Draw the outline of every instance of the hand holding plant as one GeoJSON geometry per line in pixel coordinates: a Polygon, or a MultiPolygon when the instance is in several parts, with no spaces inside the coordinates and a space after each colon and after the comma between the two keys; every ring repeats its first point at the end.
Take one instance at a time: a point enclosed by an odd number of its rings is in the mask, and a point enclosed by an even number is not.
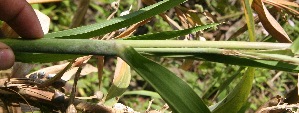
{"type": "MultiPolygon", "coordinates": [[[[0,20],[7,22],[7,24],[11,26],[21,37],[26,38],[39,38],[43,37],[43,33],[37,17],[33,9],[32,8],[26,1],[22,0],[0,0],[0,20]]],[[[5,44],[0,42],[0,70],[3,69],[7,69],[11,67],[13,65],[14,61],[14,56],[13,52],[10,48],[10,47],[5,44]]]]}

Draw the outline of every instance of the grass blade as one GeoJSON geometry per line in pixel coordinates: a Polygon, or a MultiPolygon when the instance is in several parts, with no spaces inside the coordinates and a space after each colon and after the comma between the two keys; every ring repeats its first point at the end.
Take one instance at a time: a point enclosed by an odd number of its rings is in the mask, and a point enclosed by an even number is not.
{"type": "MultiPolygon", "coordinates": [[[[240,58],[240,56],[233,56],[217,54],[213,54],[210,52],[222,52],[216,49],[218,48],[237,49],[237,48],[242,49],[280,49],[283,51],[290,47],[292,44],[274,43],[252,42],[214,41],[208,41],[204,42],[196,41],[181,41],[165,40],[167,41],[159,40],[120,40],[106,41],[78,39],[50,39],[28,40],[5,39],[1,39],[0,41],[5,43],[13,49],[16,54],[17,61],[32,62],[48,62],[60,60],[66,60],[71,58],[75,58],[81,55],[117,55],[117,51],[115,48],[115,44],[124,44],[136,48],[139,52],[143,52],[147,47],[149,50],[158,49],[164,49],[161,54],[161,50],[147,51],[147,53],[152,53],[156,55],[173,57],[175,55],[184,58],[188,57],[193,58],[199,58],[211,61],[230,64],[237,65],[257,67],[261,67],[271,69],[294,72],[299,72],[299,67],[295,65],[288,62],[281,61],[240,58]],[[48,53],[46,54],[35,54],[37,53],[48,53]],[[154,47],[163,47],[161,48],[152,48],[154,47]],[[180,53],[181,49],[185,49],[180,53]],[[166,47],[173,47],[171,48],[164,48],[166,47]],[[69,55],[71,54],[78,54],[76,55],[69,55]],[[183,47],[187,47],[189,48],[181,48],[183,47]]],[[[293,49],[296,46],[292,45],[293,49]]]]}
{"type": "Polygon", "coordinates": [[[136,95],[149,96],[153,98],[161,98],[161,97],[158,93],[151,91],[143,90],[140,90],[136,91],[128,91],[123,94],[124,95],[136,95]]]}
{"type": "Polygon", "coordinates": [[[109,20],[101,22],[102,23],[93,24],[72,29],[50,33],[45,35],[44,38],[68,38],[66,39],[74,38],[78,39],[79,38],[89,38],[102,35],[128,26],[136,23],[153,16],[161,13],[184,2],[187,0],[163,0],[153,5],[143,8],[138,11],[129,14],[124,16],[119,17],[109,20]]]}
{"type": "Polygon", "coordinates": [[[237,113],[242,106],[246,103],[248,95],[249,95],[252,85],[254,77],[254,68],[248,68],[245,73],[242,79],[237,85],[234,89],[227,97],[217,104],[215,108],[211,108],[213,109],[212,112],[215,113],[237,113]]]}
{"type": "Polygon", "coordinates": [[[108,100],[115,97],[122,95],[126,90],[130,83],[131,78],[130,67],[129,65],[124,62],[124,61],[119,58],[117,58],[117,63],[114,75],[114,77],[112,85],[109,89],[106,99],[107,100],[108,100]]]}
{"type": "Polygon", "coordinates": [[[181,30],[177,30],[161,32],[158,33],[148,34],[138,36],[134,36],[126,38],[124,39],[127,40],[164,40],[174,38],[180,36],[186,35],[189,34],[203,30],[220,25],[222,23],[214,23],[210,24],[199,26],[192,28],[181,30]]]}
{"type": "Polygon", "coordinates": [[[291,49],[294,54],[299,54],[299,38],[297,38],[293,43],[291,46],[291,49]]]}
{"type": "Polygon", "coordinates": [[[205,105],[201,99],[184,81],[179,78],[174,74],[165,68],[158,64],[138,54],[133,48],[129,47],[120,46],[116,48],[120,49],[119,50],[119,56],[130,65],[132,69],[133,69],[148,82],[149,82],[160,95],[167,103],[170,107],[175,113],[208,113],[210,112],[206,105],[205,105]]]}

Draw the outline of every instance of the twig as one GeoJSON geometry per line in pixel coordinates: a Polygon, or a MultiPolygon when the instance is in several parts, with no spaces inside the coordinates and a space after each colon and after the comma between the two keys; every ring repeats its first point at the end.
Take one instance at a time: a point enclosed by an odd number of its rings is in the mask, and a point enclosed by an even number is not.
{"type": "Polygon", "coordinates": [[[72,88],[71,95],[70,96],[70,100],[68,105],[69,107],[72,103],[73,105],[73,103],[75,96],[77,83],[80,76],[80,74],[82,70],[82,64],[77,71],[75,75],[74,82],[72,88]]]}
{"type": "Polygon", "coordinates": [[[80,0],[80,2],[78,6],[78,8],[73,18],[72,22],[70,26],[70,28],[74,28],[80,26],[80,25],[82,22],[87,11],[90,1],[91,0],[80,0]]]}
{"type": "MultiPolygon", "coordinates": [[[[257,113],[262,113],[264,111],[276,110],[283,109],[292,111],[292,108],[297,108],[298,110],[299,106],[299,103],[295,104],[293,104],[287,105],[287,103],[283,103],[285,104],[274,106],[263,108],[260,110],[261,111],[257,113]]],[[[295,113],[294,111],[293,113],[295,113]]]]}

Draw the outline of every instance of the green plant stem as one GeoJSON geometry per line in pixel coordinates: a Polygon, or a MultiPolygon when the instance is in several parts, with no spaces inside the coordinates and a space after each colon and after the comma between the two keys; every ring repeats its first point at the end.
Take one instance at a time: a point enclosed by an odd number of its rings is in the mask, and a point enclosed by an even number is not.
{"type": "Polygon", "coordinates": [[[227,50],[212,48],[134,48],[136,51],[141,52],[152,53],[157,54],[161,53],[170,54],[186,54],[203,53],[209,53],[218,54],[222,54],[226,51],[229,51],[227,50]]]}
{"type": "Polygon", "coordinates": [[[299,60],[298,58],[285,55],[275,54],[267,54],[263,53],[247,52],[242,53],[244,54],[256,57],[256,59],[260,59],[271,60],[284,61],[290,63],[297,64],[297,65],[299,64],[299,60]]]}
{"type": "Polygon", "coordinates": [[[3,42],[8,45],[16,52],[40,53],[47,53],[64,54],[68,54],[89,55],[117,55],[117,52],[115,48],[116,43],[112,41],[108,41],[88,40],[80,40],[60,39],[49,39],[29,40],[24,40],[6,39],[2,39],[4,40],[0,40],[0,42],[3,42]]]}
{"type": "Polygon", "coordinates": [[[154,47],[163,48],[180,48],[184,47],[189,48],[214,48],[233,49],[289,49],[291,45],[290,43],[277,43],[257,42],[250,42],[230,41],[193,41],[173,40],[136,40],[132,41],[128,40],[115,40],[118,44],[122,44],[126,45],[131,46],[134,48],[150,48],[154,47]]]}
{"type": "Polygon", "coordinates": [[[139,52],[152,53],[156,55],[162,54],[163,55],[167,54],[171,56],[174,55],[180,55],[185,56],[195,55],[199,53],[216,54],[226,55],[237,56],[244,58],[258,59],[271,60],[283,61],[295,64],[299,64],[299,59],[297,58],[286,55],[277,54],[261,53],[250,52],[250,50],[230,50],[226,49],[208,48],[135,48],[135,50],[139,52]]]}
{"type": "MultiPolygon", "coordinates": [[[[199,50],[192,49],[188,52],[197,51],[195,52],[204,51],[209,52],[213,51],[216,52],[216,50],[211,49],[211,48],[230,49],[279,49],[284,50],[290,48],[291,44],[287,43],[277,43],[255,42],[246,42],[224,41],[204,41],[206,42],[198,41],[191,41],[169,40],[113,40],[107,41],[101,40],[67,39],[47,39],[31,40],[9,39],[0,39],[0,41],[5,43],[11,47],[15,52],[45,53],[66,54],[79,54],[83,55],[87,54],[94,55],[116,55],[115,46],[117,44],[121,44],[133,47],[134,48],[149,48],[148,51],[151,48],[170,48],[167,50],[171,50],[171,48],[196,48],[199,50]],[[209,48],[204,50],[199,48],[209,48]]],[[[156,49],[158,52],[162,50],[156,49]]],[[[176,51],[176,49],[172,49],[172,51],[176,51]]],[[[144,51],[146,50],[141,50],[144,51]]]]}
{"type": "Polygon", "coordinates": [[[78,57],[78,55],[109,55],[118,56],[120,45],[125,45],[134,47],[138,52],[146,52],[145,55],[149,53],[150,54],[174,57],[182,57],[199,58],[211,61],[230,64],[248,66],[261,67],[286,71],[298,72],[298,66],[293,64],[298,64],[298,58],[291,57],[290,54],[283,54],[291,51],[289,49],[291,44],[287,43],[275,43],[253,42],[234,42],[228,41],[224,42],[218,41],[207,41],[203,42],[197,41],[184,41],[162,40],[156,40],[152,41],[148,40],[117,40],[103,41],[97,40],[75,39],[44,39],[34,40],[0,39],[0,42],[6,43],[8,45],[13,49],[16,54],[16,60],[26,62],[51,62],[69,59],[78,57]],[[276,50],[268,53],[264,51],[269,51],[276,50]],[[260,51],[262,53],[253,53],[260,51]],[[35,54],[37,53],[45,53],[43,54],[35,54]]]}
{"type": "Polygon", "coordinates": [[[7,44],[16,52],[42,53],[68,54],[93,55],[117,55],[116,46],[117,44],[121,44],[133,47],[139,52],[154,53],[164,53],[182,55],[191,55],[199,53],[207,53],[237,56],[247,58],[259,59],[274,60],[279,60],[298,64],[299,63],[298,59],[289,56],[273,54],[259,53],[252,53],[250,49],[259,49],[257,50],[266,49],[279,49],[284,50],[290,47],[291,44],[287,43],[276,43],[254,42],[242,42],[224,41],[226,42],[218,41],[204,41],[206,42],[198,41],[189,41],[167,40],[117,40],[105,41],[95,40],[73,39],[50,39],[28,40],[2,39],[1,41],[7,44]],[[242,50],[229,50],[231,49],[244,49],[242,50]]]}

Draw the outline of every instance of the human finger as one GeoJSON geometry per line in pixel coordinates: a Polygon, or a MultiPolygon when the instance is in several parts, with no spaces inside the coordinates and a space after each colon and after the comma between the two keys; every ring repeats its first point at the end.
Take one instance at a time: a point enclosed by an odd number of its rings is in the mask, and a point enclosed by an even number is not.
{"type": "Polygon", "coordinates": [[[11,50],[9,46],[5,45],[5,44],[0,42],[0,70],[7,69],[13,66],[15,58],[13,51],[11,50]]]}
{"type": "Polygon", "coordinates": [[[14,29],[18,34],[19,35],[24,38],[39,38],[43,37],[43,32],[41,26],[35,13],[31,6],[25,1],[27,0],[0,0],[0,20],[2,20],[4,21],[14,29]]]}

